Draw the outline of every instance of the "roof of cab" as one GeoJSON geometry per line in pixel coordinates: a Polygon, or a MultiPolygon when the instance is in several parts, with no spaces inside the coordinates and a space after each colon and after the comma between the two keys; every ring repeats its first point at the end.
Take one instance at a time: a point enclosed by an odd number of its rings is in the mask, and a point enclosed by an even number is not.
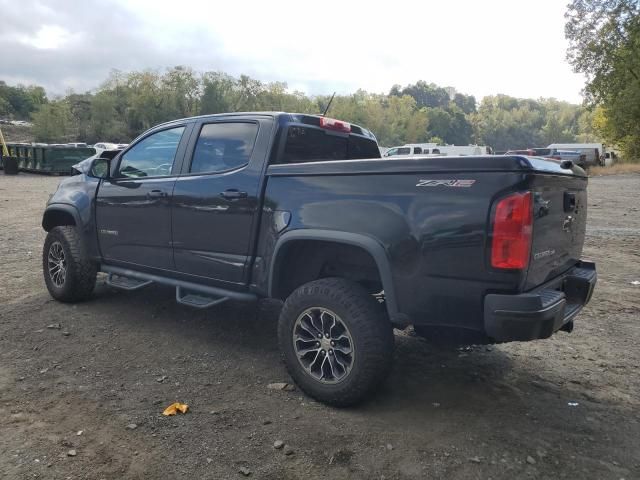
{"type": "MultiPolygon", "coordinates": [[[[164,126],[168,126],[177,123],[192,122],[200,120],[214,119],[228,117],[249,117],[253,116],[274,117],[279,119],[279,123],[300,123],[303,117],[312,118],[319,118],[323,116],[318,114],[298,113],[294,113],[279,111],[258,111],[256,112],[234,112],[202,115],[190,117],[186,117],[165,122],[154,126],[152,129],[164,126]]],[[[352,126],[357,127],[362,131],[364,135],[369,136],[375,139],[375,135],[369,130],[359,125],[351,124],[352,126]]]]}

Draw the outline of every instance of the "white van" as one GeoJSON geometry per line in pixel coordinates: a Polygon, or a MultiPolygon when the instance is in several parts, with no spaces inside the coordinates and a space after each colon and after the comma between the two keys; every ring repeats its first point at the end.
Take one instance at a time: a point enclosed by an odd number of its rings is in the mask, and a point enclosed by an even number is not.
{"type": "Polygon", "coordinates": [[[547,148],[551,148],[575,151],[585,155],[585,166],[587,167],[600,165],[604,165],[605,159],[605,154],[604,145],[601,143],[555,143],[548,146],[547,148]]]}
{"type": "Polygon", "coordinates": [[[464,146],[448,145],[438,147],[441,153],[450,156],[468,156],[489,155],[493,154],[493,150],[489,147],[480,145],[470,145],[464,146]]]}
{"type": "Polygon", "coordinates": [[[403,157],[422,156],[426,154],[430,154],[432,149],[435,147],[437,148],[437,144],[433,143],[426,143],[424,144],[407,144],[402,146],[398,146],[392,147],[388,149],[384,152],[383,157],[403,157]]]}
{"type": "Polygon", "coordinates": [[[466,146],[446,145],[439,145],[435,143],[424,143],[422,144],[407,144],[402,146],[398,146],[387,149],[383,155],[385,157],[393,157],[397,156],[406,158],[416,156],[460,156],[485,155],[493,153],[491,148],[486,146],[470,145],[466,146]]]}

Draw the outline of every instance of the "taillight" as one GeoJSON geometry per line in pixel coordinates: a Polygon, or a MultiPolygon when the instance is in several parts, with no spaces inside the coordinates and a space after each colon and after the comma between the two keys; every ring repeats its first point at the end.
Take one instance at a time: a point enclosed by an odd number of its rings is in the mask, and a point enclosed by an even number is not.
{"type": "Polygon", "coordinates": [[[527,267],[530,254],[532,231],[532,197],[531,192],[513,194],[500,200],[495,209],[493,225],[491,259],[491,267],[502,269],[523,269],[527,267]]]}
{"type": "Polygon", "coordinates": [[[320,127],[326,129],[338,131],[346,133],[351,133],[351,124],[349,123],[334,119],[325,117],[320,117],[320,127]]]}

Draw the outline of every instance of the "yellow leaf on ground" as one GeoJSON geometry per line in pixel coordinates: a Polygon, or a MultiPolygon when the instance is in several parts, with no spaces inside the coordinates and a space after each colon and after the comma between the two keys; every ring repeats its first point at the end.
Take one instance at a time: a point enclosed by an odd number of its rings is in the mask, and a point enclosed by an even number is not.
{"type": "Polygon", "coordinates": [[[179,412],[186,414],[188,410],[189,406],[186,404],[184,404],[176,402],[167,407],[163,412],[164,417],[165,416],[170,416],[175,415],[179,412]]]}

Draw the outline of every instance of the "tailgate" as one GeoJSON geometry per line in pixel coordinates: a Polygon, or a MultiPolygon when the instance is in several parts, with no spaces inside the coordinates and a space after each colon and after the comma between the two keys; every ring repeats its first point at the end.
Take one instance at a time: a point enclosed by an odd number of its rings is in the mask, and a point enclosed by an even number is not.
{"type": "Polygon", "coordinates": [[[585,235],[587,208],[587,177],[568,175],[552,175],[536,173],[532,184],[534,216],[530,262],[524,290],[529,290],[561,274],[576,264],[581,257],[585,235]]]}

